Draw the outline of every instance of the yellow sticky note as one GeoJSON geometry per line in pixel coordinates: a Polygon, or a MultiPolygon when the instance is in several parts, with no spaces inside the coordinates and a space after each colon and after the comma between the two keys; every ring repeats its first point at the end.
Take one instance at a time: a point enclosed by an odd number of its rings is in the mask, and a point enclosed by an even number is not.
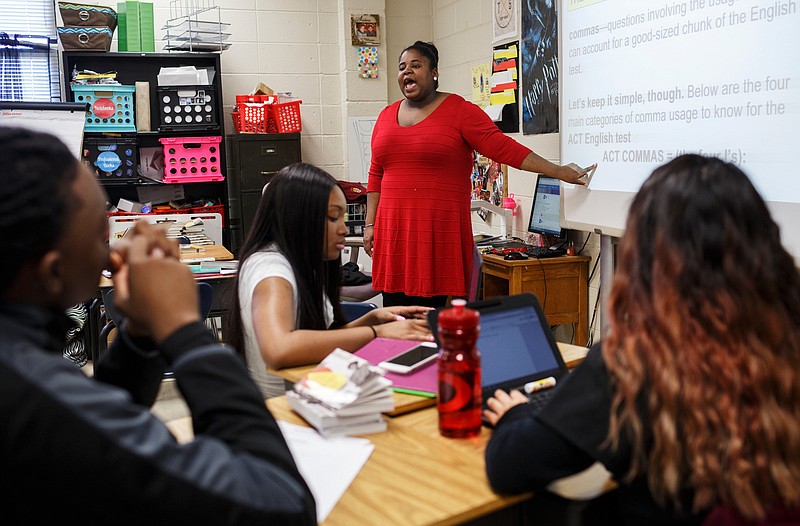
{"type": "Polygon", "coordinates": [[[505,104],[512,104],[516,102],[514,90],[509,89],[502,92],[496,93],[491,94],[490,99],[490,105],[505,104]]]}
{"type": "Polygon", "coordinates": [[[322,371],[316,372],[312,371],[307,374],[307,378],[309,381],[313,381],[322,386],[337,390],[342,388],[347,382],[347,378],[342,374],[330,371],[322,371]]]}

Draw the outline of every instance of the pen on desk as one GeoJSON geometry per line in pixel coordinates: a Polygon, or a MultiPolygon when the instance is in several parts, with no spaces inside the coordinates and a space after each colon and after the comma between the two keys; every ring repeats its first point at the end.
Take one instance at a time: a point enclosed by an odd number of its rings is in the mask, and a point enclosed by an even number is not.
{"type": "Polygon", "coordinates": [[[556,384],[556,380],[553,376],[527,383],[523,387],[524,393],[530,394],[538,391],[544,389],[554,387],[556,384]]]}

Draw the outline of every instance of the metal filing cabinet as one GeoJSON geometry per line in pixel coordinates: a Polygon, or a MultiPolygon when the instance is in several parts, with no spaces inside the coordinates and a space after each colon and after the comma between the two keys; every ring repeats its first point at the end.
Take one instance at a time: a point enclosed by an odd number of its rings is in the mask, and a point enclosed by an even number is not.
{"type": "Polygon", "coordinates": [[[261,197],[262,189],[278,170],[290,164],[301,161],[301,152],[300,133],[280,133],[278,134],[235,134],[227,135],[228,156],[228,197],[232,251],[236,255],[250,227],[261,197]]]}

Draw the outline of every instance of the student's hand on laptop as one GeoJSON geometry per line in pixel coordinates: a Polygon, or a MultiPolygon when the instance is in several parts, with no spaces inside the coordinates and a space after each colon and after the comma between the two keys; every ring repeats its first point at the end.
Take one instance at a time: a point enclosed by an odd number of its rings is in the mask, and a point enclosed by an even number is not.
{"type": "Polygon", "coordinates": [[[427,321],[419,319],[405,319],[401,321],[394,321],[378,325],[372,325],[379,337],[397,339],[424,341],[433,341],[434,339],[430,331],[427,321]]]}
{"type": "Polygon", "coordinates": [[[494,396],[489,398],[487,402],[488,409],[484,410],[484,416],[494,427],[497,423],[508,410],[517,405],[523,404],[528,402],[528,398],[523,393],[518,390],[514,390],[509,393],[499,389],[495,391],[494,396]]]}

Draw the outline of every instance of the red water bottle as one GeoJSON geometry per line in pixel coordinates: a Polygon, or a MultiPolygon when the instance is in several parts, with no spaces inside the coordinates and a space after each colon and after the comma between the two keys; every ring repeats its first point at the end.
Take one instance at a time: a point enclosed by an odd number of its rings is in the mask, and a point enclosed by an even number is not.
{"type": "Polygon", "coordinates": [[[439,429],[442,436],[454,438],[469,438],[479,435],[481,424],[482,399],[480,354],[476,345],[480,329],[478,312],[472,309],[466,308],[466,300],[455,298],[452,302],[452,307],[441,311],[438,317],[438,334],[441,345],[441,350],[438,360],[438,396],[437,405],[439,417],[439,429]]]}

